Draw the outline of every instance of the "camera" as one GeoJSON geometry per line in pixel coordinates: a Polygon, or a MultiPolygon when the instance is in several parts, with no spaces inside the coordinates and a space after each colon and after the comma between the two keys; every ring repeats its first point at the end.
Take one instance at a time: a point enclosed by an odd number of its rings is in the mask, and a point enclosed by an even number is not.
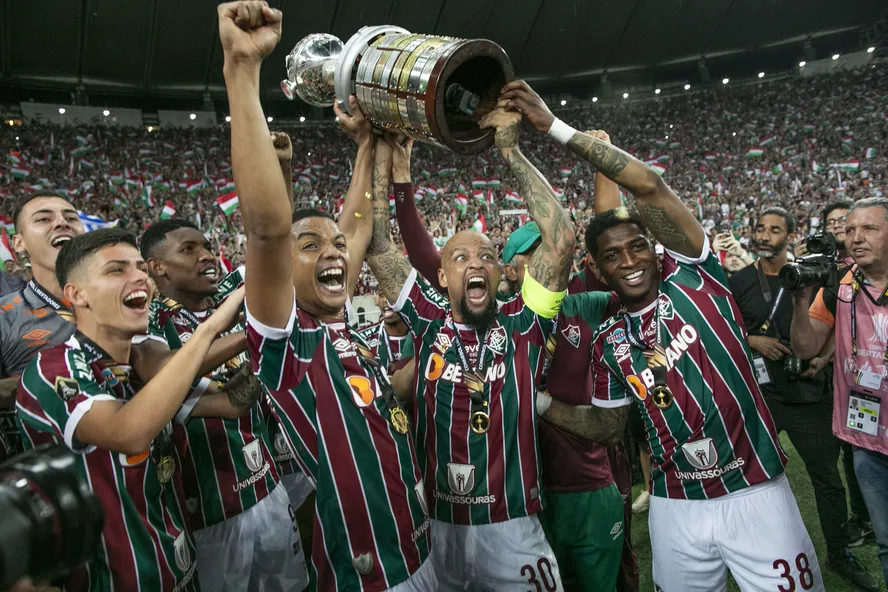
{"type": "Polygon", "coordinates": [[[788,290],[796,290],[808,287],[820,287],[824,286],[833,287],[838,285],[838,265],[836,260],[838,251],[835,237],[831,234],[823,232],[811,236],[807,241],[807,247],[809,254],[783,266],[778,273],[778,280],[783,287],[788,290]]]}
{"type": "Polygon", "coordinates": [[[65,447],[46,445],[15,457],[0,465],[0,574],[0,589],[6,589],[26,575],[37,582],[49,582],[67,576],[71,570],[91,558],[99,546],[104,520],[102,506],[85,481],[79,476],[76,455],[65,447]]]}
{"type": "Polygon", "coordinates": [[[480,97],[458,84],[454,83],[447,88],[445,94],[445,105],[455,110],[470,116],[474,115],[475,111],[480,103],[480,97]]]}

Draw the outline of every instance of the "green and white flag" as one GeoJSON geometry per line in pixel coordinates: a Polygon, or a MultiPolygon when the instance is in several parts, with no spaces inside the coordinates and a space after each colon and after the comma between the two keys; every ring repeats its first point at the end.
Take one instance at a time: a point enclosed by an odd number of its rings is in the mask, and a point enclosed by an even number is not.
{"type": "Polygon", "coordinates": [[[870,159],[874,158],[876,155],[876,149],[871,147],[867,148],[865,154],[865,158],[870,159]]]}
{"type": "Polygon", "coordinates": [[[176,214],[176,210],[172,201],[167,201],[164,205],[160,217],[161,220],[170,219],[176,214]]]}
{"type": "Polygon", "coordinates": [[[746,154],[746,158],[759,158],[763,156],[764,152],[763,148],[749,148],[746,154]]]}
{"type": "Polygon", "coordinates": [[[236,192],[231,192],[222,195],[216,198],[216,202],[225,214],[226,216],[230,216],[238,209],[239,203],[239,199],[236,192]]]}
{"type": "Polygon", "coordinates": [[[143,202],[146,207],[154,207],[155,203],[152,197],[153,189],[151,185],[144,185],[140,193],[140,196],[143,202]]]}
{"type": "Polygon", "coordinates": [[[855,161],[850,161],[838,164],[839,168],[844,171],[858,171],[860,166],[859,161],[853,160],[855,161]]]}

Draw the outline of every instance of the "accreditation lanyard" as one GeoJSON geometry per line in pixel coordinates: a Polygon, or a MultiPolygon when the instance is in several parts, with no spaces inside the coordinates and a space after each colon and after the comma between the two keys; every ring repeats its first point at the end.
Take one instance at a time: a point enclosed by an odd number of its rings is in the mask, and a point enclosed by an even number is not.
{"type": "MultiPolygon", "coordinates": [[[[760,333],[764,334],[768,331],[784,294],[784,288],[781,286],[774,301],[769,315],[760,328],[760,333]]],[[[772,300],[772,297],[769,285],[766,277],[760,265],[756,265],[760,285],[762,289],[763,295],[766,303],[770,304],[772,300]]]]}
{"type": "MultiPolygon", "coordinates": [[[[854,273],[851,284],[852,290],[852,295],[850,307],[851,327],[852,362],[855,371],[857,368],[858,343],[857,338],[856,311],[856,301],[861,291],[861,285],[863,281],[862,275],[859,270],[854,273]]],[[[886,344],[886,350],[883,359],[883,364],[888,366],[888,344],[886,344]]],[[[864,290],[869,298],[869,293],[864,290]]]]}
{"type": "Polygon", "coordinates": [[[74,320],[73,313],[68,307],[55,299],[52,295],[33,279],[28,282],[29,289],[42,301],[49,306],[64,320],[71,322],[74,320]]]}

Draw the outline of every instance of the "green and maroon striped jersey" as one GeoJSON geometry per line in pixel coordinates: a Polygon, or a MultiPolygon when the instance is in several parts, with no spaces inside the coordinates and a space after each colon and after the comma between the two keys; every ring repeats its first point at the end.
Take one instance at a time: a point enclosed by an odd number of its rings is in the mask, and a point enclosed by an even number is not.
{"type": "Polygon", "coordinates": [[[268,391],[277,416],[299,464],[316,488],[315,523],[312,554],[311,587],[320,591],[345,590],[380,592],[407,580],[428,557],[431,543],[423,482],[408,430],[398,431],[393,424],[391,412],[376,377],[355,348],[369,349],[369,345],[343,323],[324,324],[294,305],[286,329],[266,327],[247,314],[249,354],[253,368],[268,391]]]}
{"type": "Polygon", "coordinates": [[[667,251],[662,266],[658,299],[646,309],[629,314],[629,328],[621,314],[606,320],[597,330],[593,340],[594,404],[607,407],[630,404],[633,399],[639,404],[654,461],[651,494],[661,497],[684,499],[715,498],[779,476],[783,473],[786,458],[779,444],[774,423],[756,381],[741,314],[733,300],[723,269],[707,243],[700,258],[692,259],[667,251]],[[656,342],[655,314],[659,316],[666,363],[666,382],[674,398],[670,405],[650,392],[655,383],[643,351],[631,345],[627,330],[650,346],[656,342]]]}
{"type": "Polygon", "coordinates": [[[413,269],[393,309],[399,312],[412,332],[416,363],[414,419],[418,454],[427,486],[430,515],[437,520],[457,524],[488,524],[534,514],[542,509],[535,405],[536,385],[545,357],[543,352],[553,321],[541,317],[526,306],[520,295],[505,303],[500,303],[495,320],[487,330],[483,397],[488,403],[489,431],[477,434],[470,424],[473,409],[455,342],[456,331],[467,349],[468,362],[477,367],[480,331],[457,324],[451,318],[449,301],[423,280],[413,269]]]}
{"type": "Polygon", "coordinates": [[[400,337],[391,337],[385,329],[385,324],[381,321],[358,331],[362,339],[366,341],[381,364],[389,371],[393,371],[398,362],[402,360],[402,351],[408,340],[408,336],[400,337]]]}
{"type": "MultiPolygon", "coordinates": [[[[175,442],[182,461],[181,467],[185,498],[184,503],[190,528],[197,530],[222,522],[247,510],[267,496],[280,481],[274,457],[274,447],[265,417],[258,403],[251,406],[246,414],[238,418],[214,418],[192,417],[183,424],[174,427],[175,442]]],[[[161,340],[172,350],[180,349],[197,327],[214,309],[198,312],[188,311],[173,300],[152,300],[149,315],[149,338],[161,340]]],[[[223,279],[215,300],[220,302],[243,282],[241,271],[235,270],[223,279]]],[[[241,354],[214,372],[213,377],[222,381],[246,361],[246,354],[241,354]]]]}
{"type": "Polygon", "coordinates": [[[64,444],[76,452],[76,466],[79,476],[97,496],[105,512],[101,542],[94,556],[84,568],[75,570],[66,584],[65,590],[198,590],[195,550],[180,507],[181,483],[169,425],[141,455],[127,456],[78,442],[74,436],[78,422],[96,402],[114,400],[126,402],[133,392],[128,388],[129,370],[126,366],[110,365],[82,348],[76,334],[65,343],[39,353],[23,372],[17,396],[17,416],[26,449],[48,443],[64,444]]]}

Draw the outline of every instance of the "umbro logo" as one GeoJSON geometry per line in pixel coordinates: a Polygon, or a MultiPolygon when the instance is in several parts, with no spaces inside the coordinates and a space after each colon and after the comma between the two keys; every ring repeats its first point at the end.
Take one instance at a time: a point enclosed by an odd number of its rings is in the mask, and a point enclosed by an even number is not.
{"type": "Polygon", "coordinates": [[[49,344],[50,342],[49,337],[52,333],[52,331],[44,329],[35,329],[21,336],[26,343],[25,344],[27,348],[31,348],[49,344]]]}
{"type": "Polygon", "coordinates": [[[333,347],[337,352],[339,358],[343,359],[355,356],[356,355],[353,347],[350,341],[344,337],[340,337],[333,341],[333,347]]]}

